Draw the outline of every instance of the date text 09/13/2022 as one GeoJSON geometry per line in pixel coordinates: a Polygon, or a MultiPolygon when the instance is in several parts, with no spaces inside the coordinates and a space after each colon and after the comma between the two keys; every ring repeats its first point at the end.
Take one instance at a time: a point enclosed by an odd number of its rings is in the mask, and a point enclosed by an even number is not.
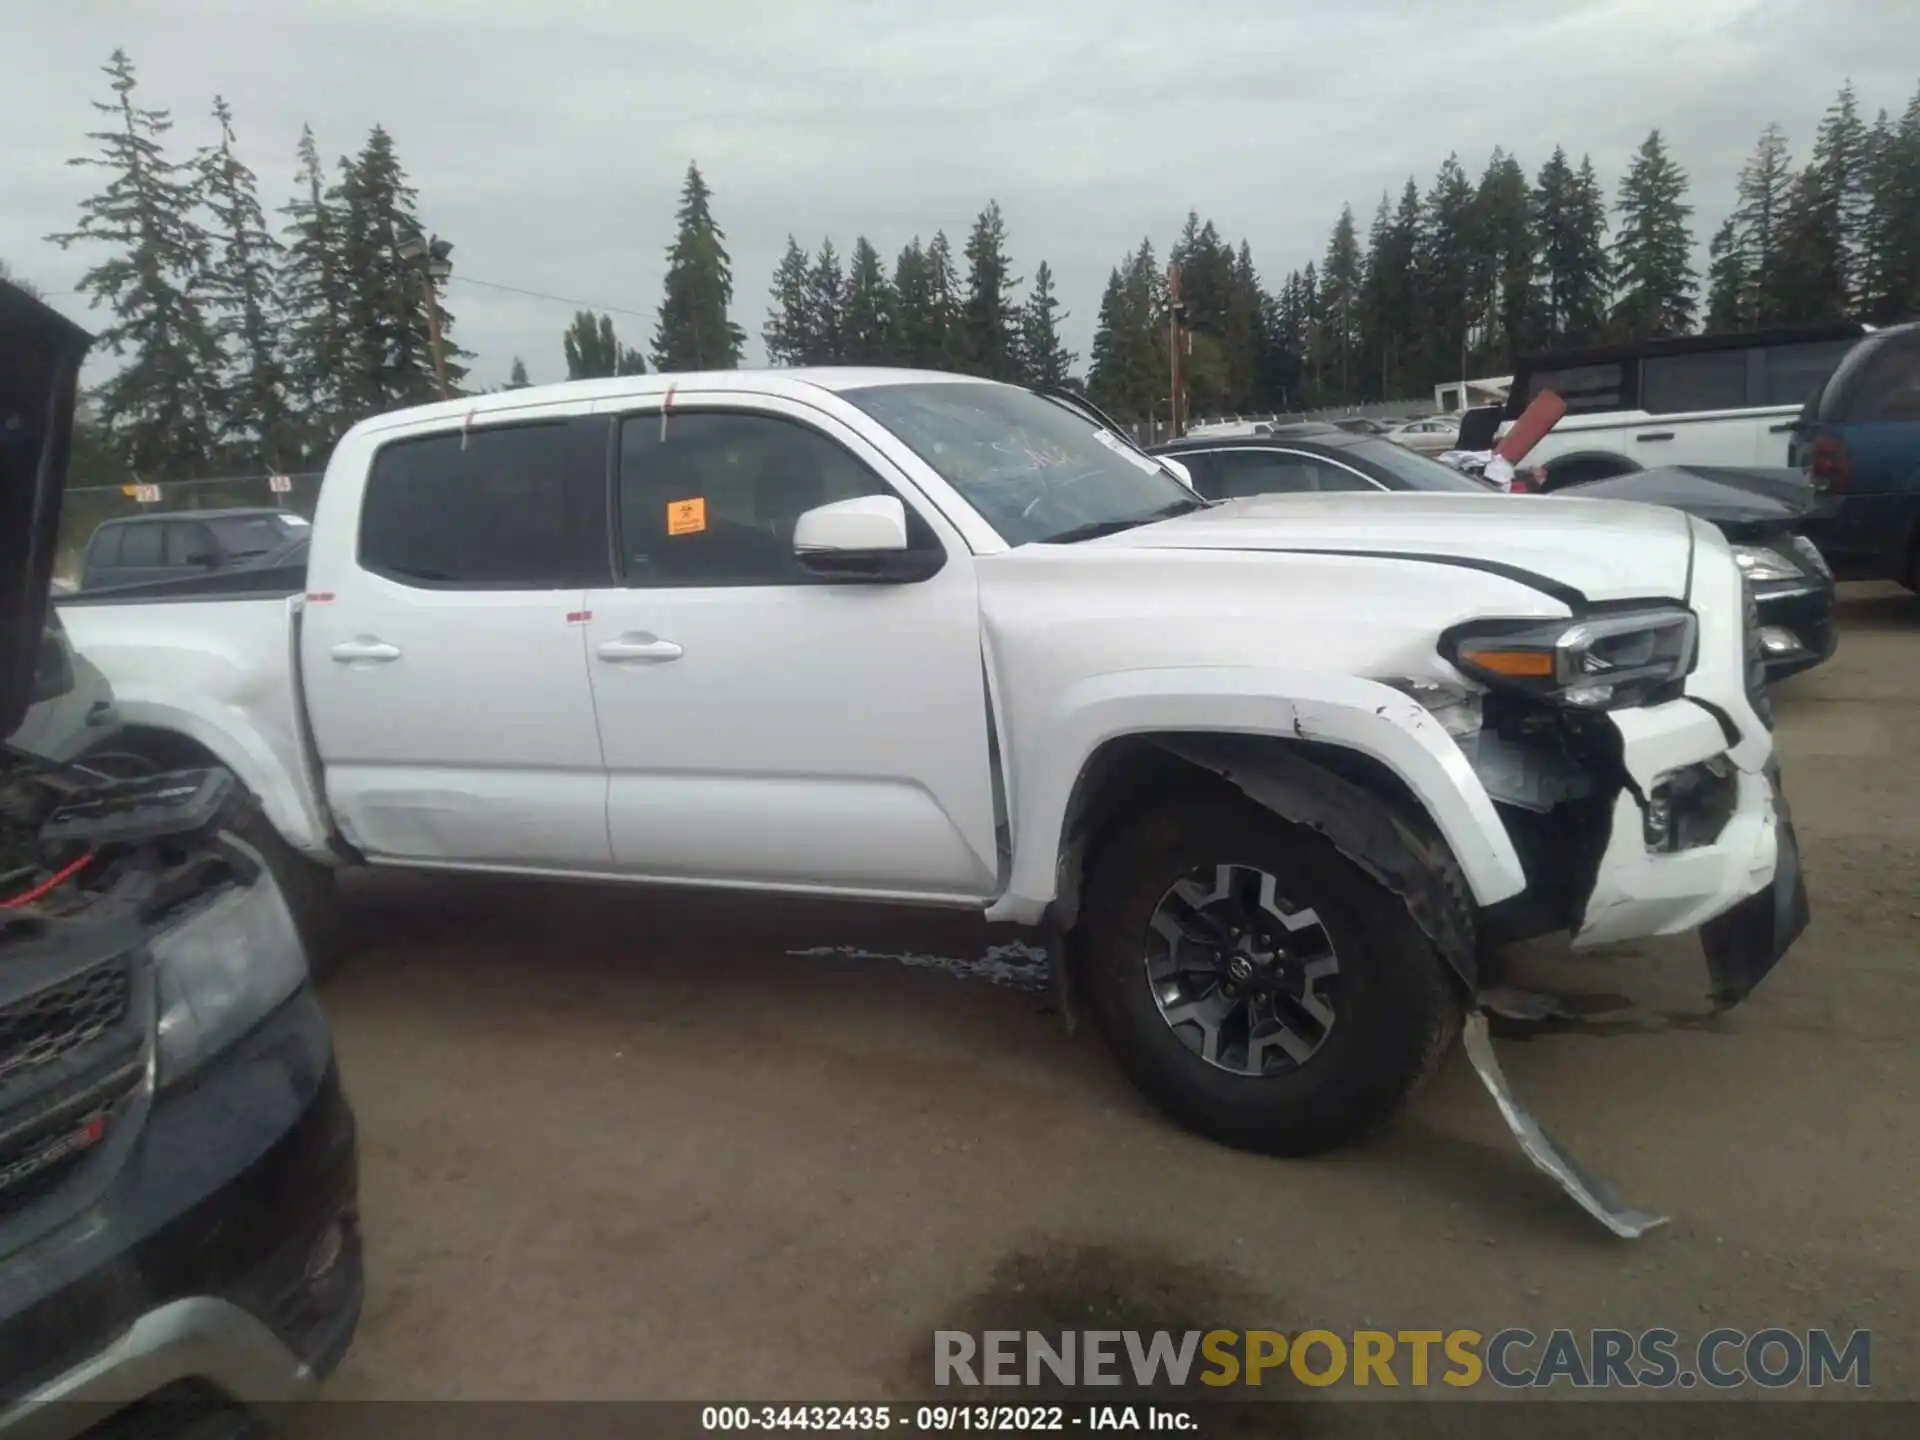
{"type": "Polygon", "coordinates": [[[841,1434],[897,1431],[924,1434],[1096,1431],[1145,1431],[1163,1433],[1192,1433],[1200,1427],[1195,1413],[1174,1406],[1125,1404],[1103,1405],[1081,1404],[992,1405],[980,1404],[930,1405],[853,1404],[849,1405],[722,1405],[702,1407],[701,1430],[705,1433],[793,1430],[841,1434]]]}

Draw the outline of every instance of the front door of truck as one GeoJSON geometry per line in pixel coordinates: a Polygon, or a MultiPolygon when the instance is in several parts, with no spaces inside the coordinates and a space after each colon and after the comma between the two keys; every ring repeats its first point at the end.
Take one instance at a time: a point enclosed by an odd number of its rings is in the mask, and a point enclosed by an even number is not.
{"type": "Polygon", "coordinates": [[[975,576],[963,541],[851,428],[803,404],[744,394],[619,416],[615,491],[617,584],[588,594],[587,657],[609,779],[608,819],[615,867],[639,877],[956,901],[991,894],[998,869],[975,576]],[[815,578],[793,558],[792,535],[799,514],[830,501],[892,491],[907,503],[917,546],[941,546],[947,559],[931,578],[912,583],[832,583],[815,578]]]}
{"type": "Polygon", "coordinates": [[[606,576],[606,422],[582,417],[462,428],[389,441],[373,454],[351,554],[323,546],[310,571],[300,665],[329,802],[344,833],[374,860],[603,873],[611,864],[605,821],[606,782],[587,671],[583,616],[587,585],[606,576]]]}

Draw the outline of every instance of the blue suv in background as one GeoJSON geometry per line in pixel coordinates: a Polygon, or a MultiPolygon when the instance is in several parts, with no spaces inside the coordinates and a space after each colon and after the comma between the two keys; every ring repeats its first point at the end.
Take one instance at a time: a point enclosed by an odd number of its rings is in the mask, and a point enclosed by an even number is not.
{"type": "Polygon", "coordinates": [[[1809,476],[1820,498],[1816,520],[1807,530],[1841,579],[1892,578],[1920,592],[1920,322],[1879,331],[1856,343],[1804,409],[1796,425],[1790,457],[1809,476]]]}

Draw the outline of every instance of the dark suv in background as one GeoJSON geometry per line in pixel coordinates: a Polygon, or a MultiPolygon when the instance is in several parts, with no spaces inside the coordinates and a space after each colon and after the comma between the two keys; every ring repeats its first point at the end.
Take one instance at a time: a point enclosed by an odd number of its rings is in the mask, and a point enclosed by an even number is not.
{"type": "Polygon", "coordinates": [[[1856,343],[1804,408],[1793,430],[1792,461],[1807,473],[1822,500],[1812,536],[1842,578],[1893,578],[1920,592],[1920,322],[1881,330],[1856,343]]]}
{"type": "Polygon", "coordinates": [[[311,528],[303,517],[269,508],[233,508],[137,516],[103,522],[94,532],[82,557],[80,587],[86,589],[152,582],[205,574],[210,571],[272,563],[291,543],[303,540],[311,528]]]}
{"type": "Polygon", "coordinates": [[[189,1420],[201,1435],[244,1422],[241,1403],[296,1397],[340,1360],[356,1328],[362,1294],[355,1129],[287,900],[248,833],[258,834],[258,813],[226,771],[186,771],[115,780],[67,757],[93,748],[57,731],[111,717],[111,701],[77,690],[79,668],[45,618],[77,379],[88,337],[39,302],[0,281],[0,737],[0,818],[0,1435],[68,1436],[138,1406],[123,1432],[158,1436],[189,1420]]]}

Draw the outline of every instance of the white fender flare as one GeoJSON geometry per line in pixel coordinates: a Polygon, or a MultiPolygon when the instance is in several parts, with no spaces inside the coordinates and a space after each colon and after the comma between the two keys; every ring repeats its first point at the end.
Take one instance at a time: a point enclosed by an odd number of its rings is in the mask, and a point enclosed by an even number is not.
{"type": "MultiPolygon", "coordinates": [[[[170,732],[198,744],[229,770],[260,802],[267,819],[290,845],[315,859],[331,864],[338,862],[329,847],[326,827],[288,765],[301,765],[298,736],[269,737],[245,711],[213,701],[190,704],[144,697],[137,691],[116,691],[115,710],[122,727],[170,732]]],[[[111,739],[101,748],[114,749],[111,739]]]]}
{"type": "Polygon", "coordinates": [[[1427,710],[1401,692],[1377,682],[1333,673],[1233,667],[1197,667],[1119,672],[1091,678],[1065,690],[1029,745],[1014,745],[1017,808],[1013,818],[1013,859],[1007,890],[986,914],[989,920],[1037,924],[1057,893],[1060,856],[1067,816],[1079,777],[1100,746],[1124,736],[1172,732],[1217,732],[1333,744],[1365,754],[1394,772],[1418,800],[1453,853],[1478,906],[1489,905],[1523,892],[1527,883],[1520,859],[1489,795],[1453,738],[1427,710]]]}

